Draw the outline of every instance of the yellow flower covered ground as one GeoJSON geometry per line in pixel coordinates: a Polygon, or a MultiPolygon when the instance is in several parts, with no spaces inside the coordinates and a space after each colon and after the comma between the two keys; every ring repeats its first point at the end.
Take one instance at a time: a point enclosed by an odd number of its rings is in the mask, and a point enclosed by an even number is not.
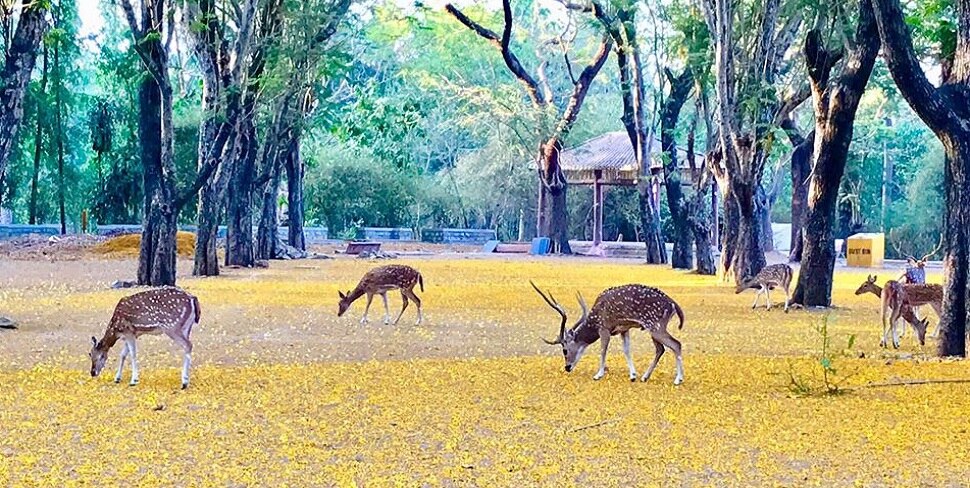
{"type": "MultiPolygon", "coordinates": [[[[415,328],[413,308],[397,327],[381,325],[381,301],[375,301],[369,326],[358,325],[363,303],[355,304],[348,317],[336,318],[336,291],[350,289],[365,270],[380,263],[345,260],[276,264],[269,270],[234,270],[217,279],[180,278],[183,286],[202,301],[202,323],[194,334],[196,365],[190,390],[178,391],[178,357],[163,338],[141,340],[142,382],[136,388],[111,383],[118,350],[114,350],[103,377],[89,378],[86,354],[90,336],[100,334],[115,302],[128,292],[102,290],[105,282],[124,277],[125,267],[92,260],[50,270],[52,285],[31,277],[9,278],[0,291],[0,309],[21,321],[21,330],[0,335],[0,486],[752,486],[965,486],[970,478],[970,383],[942,383],[911,386],[863,387],[869,383],[970,378],[967,362],[933,360],[908,332],[899,351],[879,349],[878,299],[853,296],[865,273],[840,271],[830,325],[835,365],[849,392],[835,396],[796,396],[787,387],[790,372],[817,386],[820,312],[751,310],[752,292],[739,296],[718,280],[639,264],[577,259],[429,259],[400,261],[419,267],[425,278],[426,323],[415,328]],[[605,379],[594,383],[595,349],[570,376],[563,372],[561,352],[538,339],[555,335],[556,317],[529,288],[529,278],[552,291],[572,313],[579,312],[571,293],[579,288],[590,302],[599,290],[616,283],[641,282],[661,287],[680,303],[687,315],[685,329],[674,333],[684,344],[686,382],[673,387],[673,357],[666,356],[649,383],[629,383],[617,340],[605,379]]],[[[633,332],[635,359],[641,372],[653,355],[648,337],[633,332]]],[[[392,314],[400,304],[399,295],[391,294],[392,314]]]]}

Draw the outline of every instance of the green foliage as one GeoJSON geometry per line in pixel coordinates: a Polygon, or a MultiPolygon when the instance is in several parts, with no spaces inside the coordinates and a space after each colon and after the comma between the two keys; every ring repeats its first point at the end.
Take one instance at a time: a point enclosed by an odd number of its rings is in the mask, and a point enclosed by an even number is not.
{"type": "Polygon", "coordinates": [[[820,340],[819,349],[813,356],[812,365],[810,376],[798,371],[793,363],[789,362],[789,368],[786,375],[788,380],[787,389],[796,396],[836,395],[847,392],[842,386],[854,373],[840,373],[841,368],[837,368],[836,361],[840,356],[844,356],[853,348],[856,338],[855,334],[848,336],[845,349],[835,351],[832,344],[833,339],[829,326],[831,319],[831,315],[826,315],[814,328],[820,340]]]}

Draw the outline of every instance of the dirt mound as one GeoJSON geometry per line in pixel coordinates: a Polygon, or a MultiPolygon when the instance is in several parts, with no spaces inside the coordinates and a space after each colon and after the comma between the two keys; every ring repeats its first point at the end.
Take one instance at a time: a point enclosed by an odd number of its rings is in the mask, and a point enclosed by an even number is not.
{"type": "MultiPolygon", "coordinates": [[[[118,257],[136,257],[139,253],[141,241],[141,234],[126,234],[108,240],[95,247],[94,251],[99,254],[107,256],[118,257]]],[[[179,231],[177,235],[177,252],[179,256],[186,257],[190,257],[194,255],[196,242],[195,234],[188,232],[183,232],[179,231]]]]}
{"type": "Polygon", "coordinates": [[[51,236],[31,234],[6,240],[0,240],[0,258],[19,260],[75,261],[82,259],[87,255],[91,248],[102,242],[103,238],[96,236],[84,235],[51,236]]]}

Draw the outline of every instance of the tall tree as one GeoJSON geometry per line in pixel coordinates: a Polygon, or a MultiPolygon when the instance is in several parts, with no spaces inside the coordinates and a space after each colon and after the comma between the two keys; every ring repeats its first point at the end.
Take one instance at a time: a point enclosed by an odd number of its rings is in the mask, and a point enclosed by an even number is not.
{"type": "MultiPolygon", "coordinates": [[[[184,4],[185,19],[193,38],[193,46],[202,76],[202,107],[203,115],[199,130],[198,161],[200,171],[210,167],[214,168],[214,177],[206,181],[199,191],[198,225],[193,275],[214,276],[220,274],[216,247],[219,221],[228,183],[229,168],[220,163],[231,158],[233,154],[230,142],[240,114],[244,80],[254,43],[253,31],[255,27],[257,0],[247,0],[232,10],[218,5],[216,0],[186,0],[184,4]],[[232,33],[219,12],[233,12],[235,17],[228,24],[236,28],[232,33]]],[[[269,1],[264,4],[266,15],[276,18],[281,1],[269,1]]]]}
{"type": "Polygon", "coordinates": [[[941,64],[944,68],[943,83],[938,87],[931,84],[921,66],[899,0],[872,0],[885,58],[899,91],[918,115],[936,135],[943,145],[945,160],[944,182],[945,188],[944,238],[946,249],[944,261],[944,295],[943,312],[940,323],[942,334],[937,353],[944,356],[965,356],[967,323],[970,318],[970,299],[967,286],[970,279],[970,109],[970,0],[956,0],[956,37],[953,50],[945,50],[941,64]]]}
{"type": "MultiPolygon", "coordinates": [[[[665,183],[668,206],[671,215],[672,227],[673,250],[670,261],[673,269],[692,269],[694,264],[692,251],[693,239],[688,205],[684,195],[675,133],[681,110],[695,86],[693,74],[689,66],[681,74],[676,76],[669,70],[664,71],[670,85],[670,91],[661,107],[661,145],[663,152],[665,183]]],[[[688,159],[694,156],[690,153],[688,159]]]]}
{"type": "Polygon", "coordinates": [[[28,223],[35,226],[38,222],[39,181],[41,170],[41,164],[43,157],[43,147],[46,101],[49,67],[49,50],[45,42],[43,50],[43,61],[41,71],[41,79],[38,91],[36,95],[36,127],[34,135],[34,151],[30,193],[28,223]]]}
{"type": "MultiPolygon", "coordinates": [[[[566,138],[576,122],[591,84],[605,63],[613,44],[612,38],[608,33],[603,36],[596,53],[577,77],[571,77],[572,88],[565,107],[561,110],[555,106],[552,91],[541,65],[536,75],[531,74],[523,65],[511,46],[514,23],[511,0],[503,0],[504,27],[500,35],[471,19],[451,3],[445,9],[462,24],[497,48],[501,54],[508,69],[522,83],[532,104],[539,112],[554,109],[557,114],[555,126],[543,134],[537,157],[540,179],[537,234],[549,237],[553,243],[554,250],[563,253],[571,253],[568,238],[568,213],[566,196],[567,184],[565,176],[560,165],[560,155],[566,138]]],[[[573,73],[573,68],[569,65],[568,72],[573,73]]]]}
{"type": "Polygon", "coordinates": [[[797,287],[792,301],[807,306],[830,306],[836,253],[833,236],[836,214],[836,203],[853,133],[856,112],[872,72],[880,45],[871,0],[859,0],[856,32],[841,75],[832,80],[831,73],[835,63],[841,56],[827,48],[820,29],[811,29],[806,39],[804,50],[814,102],[816,142],[809,194],[808,208],[803,231],[803,254],[797,287]]]}
{"type": "Polygon", "coordinates": [[[791,204],[791,229],[790,240],[791,246],[789,257],[789,262],[800,262],[802,258],[803,241],[802,232],[807,212],[808,202],[809,179],[812,163],[815,140],[815,130],[804,136],[793,117],[788,117],[782,121],[781,126],[787,136],[792,148],[790,159],[790,173],[792,189],[791,204]]]}
{"type": "Polygon", "coordinates": [[[724,206],[722,269],[726,277],[732,274],[738,282],[757,273],[766,263],[762,243],[766,237],[763,222],[767,208],[762,178],[777,122],[784,119],[781,108],[789,105],[777,96],[775,87],[784,56],[801,25],[801,16],[797,14],[780,19],[781,0],[768,0],[761,5],[739,4],[730,0],[701,0],[705,17],[714,42],[718,132],[720,157],[711,160],[724,166],[724,171],[719,167],[712,168],[721,183],[724,206]],[[733,30],[736,25],[753,25],[752,29],[740,33],[733,30]]]}
{"type": "Polygon", "coordinates": [[[19,20],[15,31],[8,44],[5,44],[4,63],[0,76],[0,188],[2,186],[7,167],[23,117],[23,103],[42,39],[49,26],[46,20],[47,2],[31,1],[24,0],[13,4],[9,9],[5,6],[1,15],[5,17],[14,15],[16,5],[20,5],[19,20]]]}
{"type": "Polygon", "coordinates": [[[65,127],[63,121],[65,107],[64,98],[64,67],[61,62],[61,53],[65,33],[61,25],[61,4],[54,9],[54,28],[52,32],[53,50],[54,107],[54,130],[58,170],[57,195],[59,214],[60,232],[63,236],[67,231],[65,194],[66,190],[65,173],[65,150],[64,137],[65,127]]]}
{"type": "Polygon", "coordinates": [[[176,251],[177,219],[180,211],[210,177],[215,168],[214,164],[200,170],[193,184],[181,191],[177,190],[176,171],[174,160],[173,88],[169,72],[169,49],[175,34],[174,15],[167,0],[143,0],[137,12],[130,0],[120,0],[133,40],[133,45],[147,73],[140,82],[138,90],[139,104],[138,127],[145,198],[137,280],[139,284],[156,286],[176,284],[176,251]]]}

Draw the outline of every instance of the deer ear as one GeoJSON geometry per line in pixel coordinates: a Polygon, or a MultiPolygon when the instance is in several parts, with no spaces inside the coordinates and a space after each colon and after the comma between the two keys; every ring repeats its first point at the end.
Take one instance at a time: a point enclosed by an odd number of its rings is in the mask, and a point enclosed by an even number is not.
{"type": "Polygon", "coordinates": [[[92,342],[92,345],[95,346],[97,345],[97,340],[96,338],[92,336],[91,338],[92,342]]]}
{"type": "Polygon", "coordinates": [[[341,299],[345,299],[346,297],[344,293],[340,291],[338,291],[338,294],[341,299]]]}

